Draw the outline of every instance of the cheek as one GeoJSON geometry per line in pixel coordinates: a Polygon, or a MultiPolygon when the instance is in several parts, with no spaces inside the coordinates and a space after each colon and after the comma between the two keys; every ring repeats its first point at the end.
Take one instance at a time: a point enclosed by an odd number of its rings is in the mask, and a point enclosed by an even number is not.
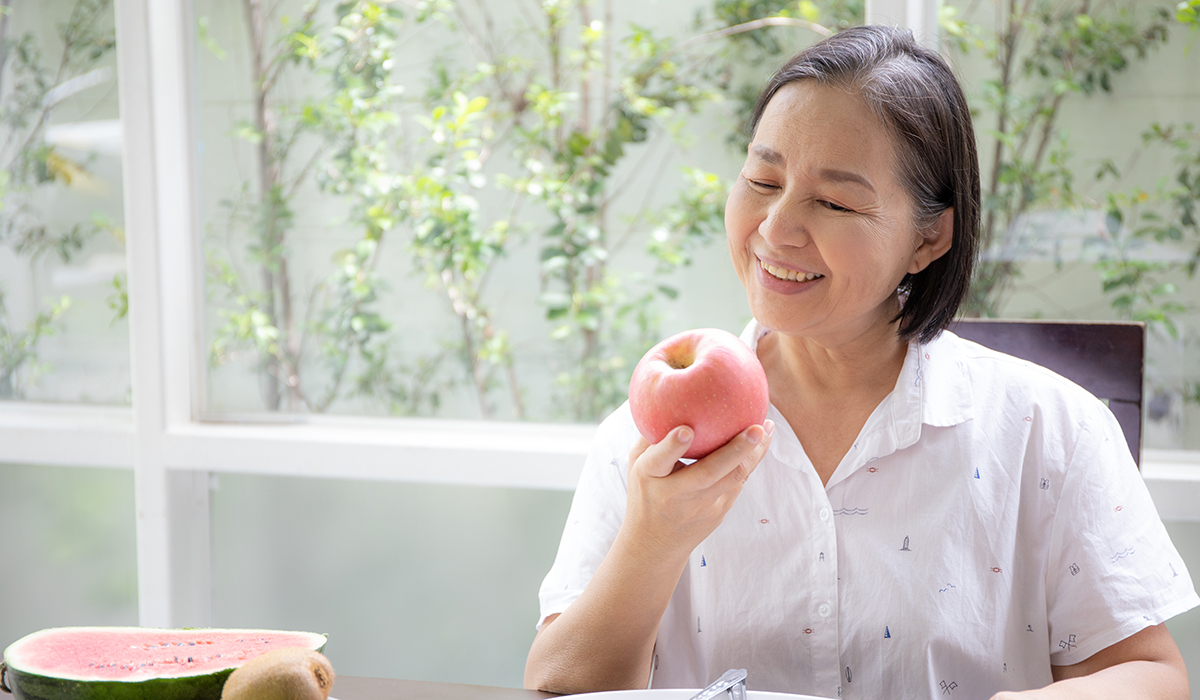
{"type": "Polygon", "coordinates": [[[727,200],[724,217],[725,228],[731,252],[740,249],[752,232],[756,231],[759,221],[753,205],[748,199],[740,182],[734,185],[727,200]]]}

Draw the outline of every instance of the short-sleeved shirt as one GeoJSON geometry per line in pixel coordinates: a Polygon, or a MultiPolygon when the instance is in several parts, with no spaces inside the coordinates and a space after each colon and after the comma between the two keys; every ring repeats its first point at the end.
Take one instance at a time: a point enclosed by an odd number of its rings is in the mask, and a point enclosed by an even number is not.
{"type": "MultiPolygon", "coordinates": [[[[1051,665],[1073,665],[1149,626],[1162,622],[1200,603],[1184,563],[1168,537],[1111,411],[1087,391],[1048,370],[945,333],[928,344],[910,343],[896,386],[869,417],[855,442],[824,486],[788,423],[772,405],[768,414],[777,426],[771,446],[720,526],[693,552],[658,628],[652,687],[699,688],[731,668],[747,668],[750,689],[846,698],[987,698],[997,691],[1039,688],[1052,682],[1051,665]]],[[[541,619],[564,610],[580,595],[610,548],[625,515],[628,453],[638,434],[626,404],[603,421],[580,478],[557,557],[540,590],[541,619]]],[[[741,337],[753,348],[766,331],[753,321],[741,337]]]]}

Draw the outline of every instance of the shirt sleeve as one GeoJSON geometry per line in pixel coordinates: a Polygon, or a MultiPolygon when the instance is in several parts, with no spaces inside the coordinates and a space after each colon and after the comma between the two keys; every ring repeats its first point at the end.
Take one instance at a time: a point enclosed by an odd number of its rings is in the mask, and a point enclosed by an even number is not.
{"type": "Polygon", "coordinates": [[[1076,664],[1147,627],[1155,625],[1200,604],[1187,568],[1169,537],[1129,451],[1117,421],[1099,401],[1081,423],[1078,440],[1066,468],[1065,481],[1054,518],[1046,580],[1051,664],[1062,666],[1076,664]]]}
{"type": "Polygon", "coordinates": [[[556,558],[539,591],[540,615],[537,625],[539,631],[548,616],[562,612],[579,597],[608,552],[618,532],[626,511],[628,454],[638,436],[627,403],[608,417],[598,428],[591,451],[586,459],[562,535],[556,558]]]}

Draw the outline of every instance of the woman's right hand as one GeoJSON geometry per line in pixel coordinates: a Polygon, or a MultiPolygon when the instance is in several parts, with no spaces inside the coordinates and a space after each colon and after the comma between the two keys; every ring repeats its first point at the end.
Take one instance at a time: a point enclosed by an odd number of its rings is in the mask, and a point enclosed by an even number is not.
{"type": "Polygon", "coordinates": [[[548,618],[531,647],[525,674],[525,686],[562,694],[647,687],[658,625],[693,549],[719,525],[771,442],[774,425],[768,420],[764,426],[754,425],[711,454],[685,467],[679,462],[688,446],[691,428],[678,428],[654,446],[640,440],[630,453],[627,510],[614,542],[580,597],[559,616],[548,618]]]}
{"type": "Polygon", "coordinates": [[[768,449],[774,430],[774,423],[768,419],[763,425],[753,425],[707,456],[688,465],[679,462],[694,436],[689,426],[678,426],[657,444],[650,444],[640,437],[629,456],[627,511],[621,529],[656,556],[688,556],[721,522],[732,506],[745,483],[768,449]]]}

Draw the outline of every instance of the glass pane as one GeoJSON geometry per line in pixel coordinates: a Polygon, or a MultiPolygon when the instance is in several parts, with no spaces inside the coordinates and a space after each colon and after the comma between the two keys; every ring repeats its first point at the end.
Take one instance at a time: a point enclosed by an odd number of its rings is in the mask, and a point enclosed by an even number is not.
{"type": "MultiPolygon", "coordinates": [[[[257,3],[194,1],[198,23],[204,220],[208,261],[209,414],[275,410],[591,422],[624,400],[632,367],[653,341],[687,327],[716,326],[739,332],[746,319],[744,296],[721,245],[725,185],[739,172],[744,88],[757,85],[781,54],[818,37],[796,25],[736,35],[742,42],[719,40],[711,31],[756,18],[729,3],[641,3],[322,3],[280,2],[275,12],[246,12],[257,3]]],[[[861,15],[861,3],[838,2],[826,14],[861,15]]]]}
{"type": "Polygon", "coordinates": [[[128,331],[125,321],[125,271],[119,117],[112,0],[16,0],[4,4],[0,18],[0,398],[127,405],[130,395],[128,331]]]}
{"type": "Polygon", "coordinates": [[[0,531],[4,533],[3,573],[0,577],[0,647],[4,647],[28,633],[53,626],[103,625],[137,625],[138,615],[135,528],[132,471],[82,468],[0,465],[0,531]]]}
{"type": "Polygon", "coordinates": [[[1200,233],[1194,208],[1200,195],[1200,133],[1192,126],[1200,101],[1193,88],[1200,65],[1200,53],[1189,49],[1198,34],[1150,3],[1116,3],[1102,7],[1061,1],[1025,4],[1027,15],[997,27],[997,18],[1008,16],[994,3],[951,2],[953,21],[948,43],[974,106],[983,177],[985,266],[975,290],[973,313],[1021,318],[1140,320],[1148,323],[1144,447],[1200,449],[1200,282],[1194,274],[1200,251],[1200,233]],[[1019,37],[1014,52],[987,53],[1004,36],[1019,37]]]}
{"type": "Polygon", "coordinates": [[[571,498],[569,493],[503,489],[295,479],[222,475],[213,496],[214,607],[217,626],[307,630],[330,634],[326,652],[338,674],[521,687],[525,658],[538,620],[538,588],[554,557],[571,498]]]}

